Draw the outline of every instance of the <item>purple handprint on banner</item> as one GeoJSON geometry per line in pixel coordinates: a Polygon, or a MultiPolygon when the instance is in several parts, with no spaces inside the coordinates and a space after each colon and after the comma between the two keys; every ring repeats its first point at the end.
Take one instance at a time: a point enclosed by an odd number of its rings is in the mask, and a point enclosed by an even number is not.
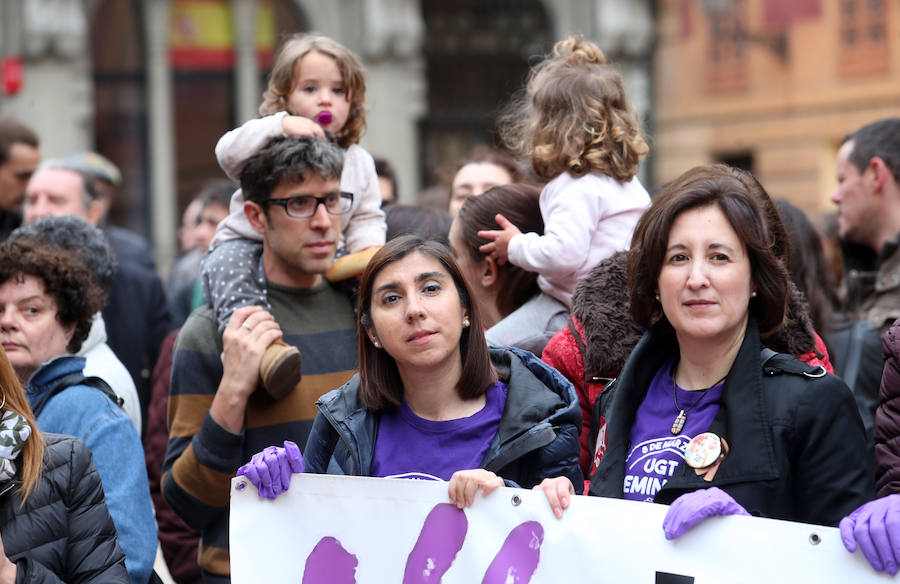
{"type": "Polygon", "coordinates": [[[467,532],[468,522],[464,512],[451,504],[443,503],[435,506],[428,514],[415,544],[408,557],[404,575],[403,584],[428,584],[441,582],[444,573],[448,570],[462,546],[467,532]]]}
{"type": "Polygon", "coordinates": [[[485,573],[482,584],[528,584],[540,560],[540,549],[543,541],[544,529],[538,522],[528,521],[517,526],[508,535],[504,543],[485,573]]]}
{"type": "Polygon", "coordinates": [[[319,540],[307,559],[303,577],[302,584],[356,584],[355,574],[358,563],[356,556],[347,552],[336,538],[328,536],[319,540]]]}
{"type": "MultiPolygon", "coordinates": [[[[439,584],[453,563],[465,540],[468,528],[468,521],[464,512],[452,504],[442,503],[433,507],[426,518],[417,540],[407,559],[403,580],[403,584],[439,584]]],[[[534,520],[517,525],[509,534],[485,573],[482,584],[528,584],[538,566],[544,534],[542,525],[534,520]]],[[[319,540],[307,559],[302,584],[356,584],[357,557],[344,549],[340,541],[330,536],[319,540]]]]}

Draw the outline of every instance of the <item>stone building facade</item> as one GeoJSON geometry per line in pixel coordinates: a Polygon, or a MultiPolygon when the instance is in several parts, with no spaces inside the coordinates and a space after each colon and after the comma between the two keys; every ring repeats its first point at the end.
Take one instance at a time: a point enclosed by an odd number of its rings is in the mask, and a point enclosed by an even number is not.
{"type": "Polygon", "coordinates": [[[773,195],[790,199],[812,215],[835,209],[827,198],[835,185],[835,154],[844,136],[865,123],[888,116],[900,116],[900,6],[897,2],[845,0],[663,0],[657,4],[657,42],[654,57],[654,175],[659,183],[673,178],[689,167],[714,161],[725,161],[752,170],[773,195]]]}

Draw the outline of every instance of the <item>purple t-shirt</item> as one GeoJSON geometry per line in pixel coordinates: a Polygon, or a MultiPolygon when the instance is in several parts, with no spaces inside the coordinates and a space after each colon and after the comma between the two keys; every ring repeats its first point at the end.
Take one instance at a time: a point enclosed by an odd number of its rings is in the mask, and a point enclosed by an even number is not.
{"type": "Polygon", "coordinates": [[[379,477],[410,475],[416,478],[437,478],[448,481],[453,473],[459,470],[480,468],[482,460],[498,428],[505,406],[508,386],[499,380],[487,389],[485,407],[471,416],[452,420],[434,421],[421,418],[412,411],[404,400],[399,408],[382,413],[371,468],[371,476],[379,477]]]}
{"type": "Polygon", "coordinates": [[[683,461],[684,453],[688,444],[694,436],[707,431],[720,408],[723,384],[718,384],[703,395],[697,391],[687,391],[677,387],[679,405],[683,410],[688,408],[686,422],[678,436],[671,433],[671,427],[678,413],[673,398],[673,381],[671,370],[675,361],[673,357],[662,365],[653,379],[644,400],[638,408],[630,434],[631,451],[627,454],[624,487],[624,499],[650,502],[683,461]]]}

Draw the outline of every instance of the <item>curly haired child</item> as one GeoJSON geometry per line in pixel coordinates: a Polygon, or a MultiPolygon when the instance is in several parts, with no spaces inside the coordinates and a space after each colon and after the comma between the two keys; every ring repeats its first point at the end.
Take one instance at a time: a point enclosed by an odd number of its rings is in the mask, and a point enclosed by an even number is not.
{"type": "Polygon", "coordinates": [[[530,159],[535,175],[548,182],[541,192],[540,206],[545,225],[544,235],[521,232],[500,214],[495,218],[500,230],[480,231],[478,235],[489,242],[479,248],[501,263],[506,261],[539,274],[538,282],[541,289],[570,307],[576,281],[602,260],[621,250],[627,249],[637,220],[650,201],[648,194],[636,176],[640,160],[648,151],[618,72],[609,64],[599,47],[575,35],[554,45],[553,53],[532,69],[523,95],[512,101],[500,121],[500,133],[507,145],[516,153],[530,159]]]}
{"type": "MultiPolygon", "coordinates": [[[[365,81],[361,64],[347,48],[330,38],[312,34],[297,34],[287,39],[279,51],[259,110],[260,116],[227,133],[219,140],[215,150],[218,161],[228,176],[237,181],[247,160],[275,137],[290,135],[332,136],[345,151],[339,193],[325,202],[326,212],[340,216],[341,239],[337,254],[361,252],[384,244],[386,228],[378,181],[372,156],[357,144],[366,125],[365,81]]],[[[204,291],[214,308],[220,331],[224,328],[234,310],[244,305],[259,305],[269,310],[263,270],[261,235],[252,228],[244,213],[244,199],[239,189],[232,197],[229,216],[219,224],[210,252],[204,258],[201,273],[204,291]]],[[[261,384],[276,400],[290,392],[299,380],[301,355],[296,348],[278,340],[265,352],[260,369],[261,384]]]]}

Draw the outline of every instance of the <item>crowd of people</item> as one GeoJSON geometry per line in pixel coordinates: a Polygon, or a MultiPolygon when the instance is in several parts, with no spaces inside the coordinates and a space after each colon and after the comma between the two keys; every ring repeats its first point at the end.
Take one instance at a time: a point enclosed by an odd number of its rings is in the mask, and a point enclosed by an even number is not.
{"type": "Polygon", "coordinates": [[[580,494],[669,504],[662,530],[672,540],[711,515],[749,515],[839,527],[846,548],[861,550],[874,569],[896,574],[900,560],[900,188],[900,117],[874,121],[847,135],[837,154],[837,253],[803,210],[771,196],[751,173],[718,163],[689,169],[650,196],[638,174],[648,149],[619,74],[596,45],[574,36],[562,41],[537,65],[497,122],[508,152],[479,147],[460,164],[449,188],[420,206],[399,204],[394,170],[358,145],[366,123],[365,76],[354,54],[330,37],[299,33],[280,48],[257,118],[225,134],[213,150],[228,178],[210,182],[185,208],[179,236],[183,252],[163,287],[147,240],[105,220],[122,174],[96,152],[41,160],[39,138],[21,122],[0,117],[0,490],[0,563],[0,581],[154,582],[158,545],[176,583],[230,583],[229,498],[232,477],[244,474],[263,497],[276,498],[299,472],[446,480],[449,501],[462,509],[502,485],[540,490],[558,518],[580,494]],[[828,257],[843,259],[843,270],[831,270],[828,257]]]}

